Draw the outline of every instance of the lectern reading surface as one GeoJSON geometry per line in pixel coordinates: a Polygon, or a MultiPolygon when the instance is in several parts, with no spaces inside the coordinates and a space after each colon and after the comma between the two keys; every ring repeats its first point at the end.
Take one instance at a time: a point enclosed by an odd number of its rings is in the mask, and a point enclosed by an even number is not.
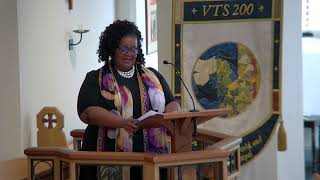
{"type": "Polygon", "coordinates": [[[232,111],[229,109],[214,109],[210,110],[205,110],[197,112],[179,112],[161,113],[157,113],[148,117],[143,120],[138,122],[137,125],[141,128],[148,128],[163,127],[167,128],[171,136],[172,146],[172,152],[185,152],[192,151],[192,124],[191,119],[195,116],[198,120],[198,124],[200,124],[215,117],[219,116],[223,116],[232,111]]]}

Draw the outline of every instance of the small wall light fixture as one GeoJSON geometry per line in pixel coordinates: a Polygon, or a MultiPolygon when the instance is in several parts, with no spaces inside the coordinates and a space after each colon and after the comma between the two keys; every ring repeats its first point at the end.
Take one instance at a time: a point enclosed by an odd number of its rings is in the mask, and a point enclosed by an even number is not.
{"type": "Polygon", "coordinates": [[[80,34],[80,38],[79,42],[75,43],[73,43],[73,39],[71,39],[73,38],[69,39],[69,50],[73,50],[73,46],[75,46],[81,43],[82,39],[83,32],[84,33],[90,32],[88,31],[90,30],[87,30],[80,28],[77,30],[72,31],[79,34],[80,34]]]}

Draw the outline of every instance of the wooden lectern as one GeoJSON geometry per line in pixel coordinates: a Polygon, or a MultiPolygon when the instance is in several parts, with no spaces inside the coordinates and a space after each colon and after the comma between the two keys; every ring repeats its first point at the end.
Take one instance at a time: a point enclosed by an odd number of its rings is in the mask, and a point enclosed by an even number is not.
{"type": "Polygon", "coordinates": [[[220,116],[224,116],[232,111],[229,109],[213,109],[211,110],[205,110],[197,112],[174,112],[158,114],[149,117],[138,123],[137,124],[139,127],[144,129],[147,128],[164,127],[168,129],[171,136],[172,146],[172,153],[181,152],[187,152],[192,151],[192,144],[193,124],[191,120],[193,117],[197,118],[197,124],[200,124],[215,117],[220,116]]]}

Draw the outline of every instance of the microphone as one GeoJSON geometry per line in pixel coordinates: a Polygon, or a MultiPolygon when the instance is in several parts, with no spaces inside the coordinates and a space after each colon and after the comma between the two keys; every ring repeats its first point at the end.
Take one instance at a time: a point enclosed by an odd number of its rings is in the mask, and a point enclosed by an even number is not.
{"type": "MultiPolygon", "coordinates": [[[[164,59],[163,64],[169,64],[173,66],[175,73],[179,78],[181,81],[189,96],[191,100],[193,105],[193,109],[189,111],[192,112],[198,112],[198,110],[196,110],[194,100],[189,90],[183,80],[180,74],[181,74],[179,70],[178,70],[174,64],[166,60],[165,61],[164,59]]],[[[193,137],[195,137],[197,132],[197,119],[196,117],[192,117],[193,127],[193,137]]]]}

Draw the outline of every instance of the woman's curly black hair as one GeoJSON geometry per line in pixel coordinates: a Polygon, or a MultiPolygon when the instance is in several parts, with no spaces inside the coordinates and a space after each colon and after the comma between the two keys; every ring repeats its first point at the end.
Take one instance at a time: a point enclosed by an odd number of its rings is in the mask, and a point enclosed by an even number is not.
{"type": "Polygon", "coordinates": [[[132,22],[125,20],[117,20],[113,22],[113,23],[106,27],[106,29],[102,32],[100,37],[99,48],[97,51],[99,61],[103,61],[106,63],[110,63],[110,62],[114,56],[115,52],[119,45],[122,38],[126,36],[131,35],[135,36],[137,38],[138,52],[136,60],[137,65],[141,66],[140,67],[145,65],[145,60],[144,55],[141,48],[142,44],[141,44],[143,39],[141,35],[141,32],[139,31],[137,26],[132,22]]]}

